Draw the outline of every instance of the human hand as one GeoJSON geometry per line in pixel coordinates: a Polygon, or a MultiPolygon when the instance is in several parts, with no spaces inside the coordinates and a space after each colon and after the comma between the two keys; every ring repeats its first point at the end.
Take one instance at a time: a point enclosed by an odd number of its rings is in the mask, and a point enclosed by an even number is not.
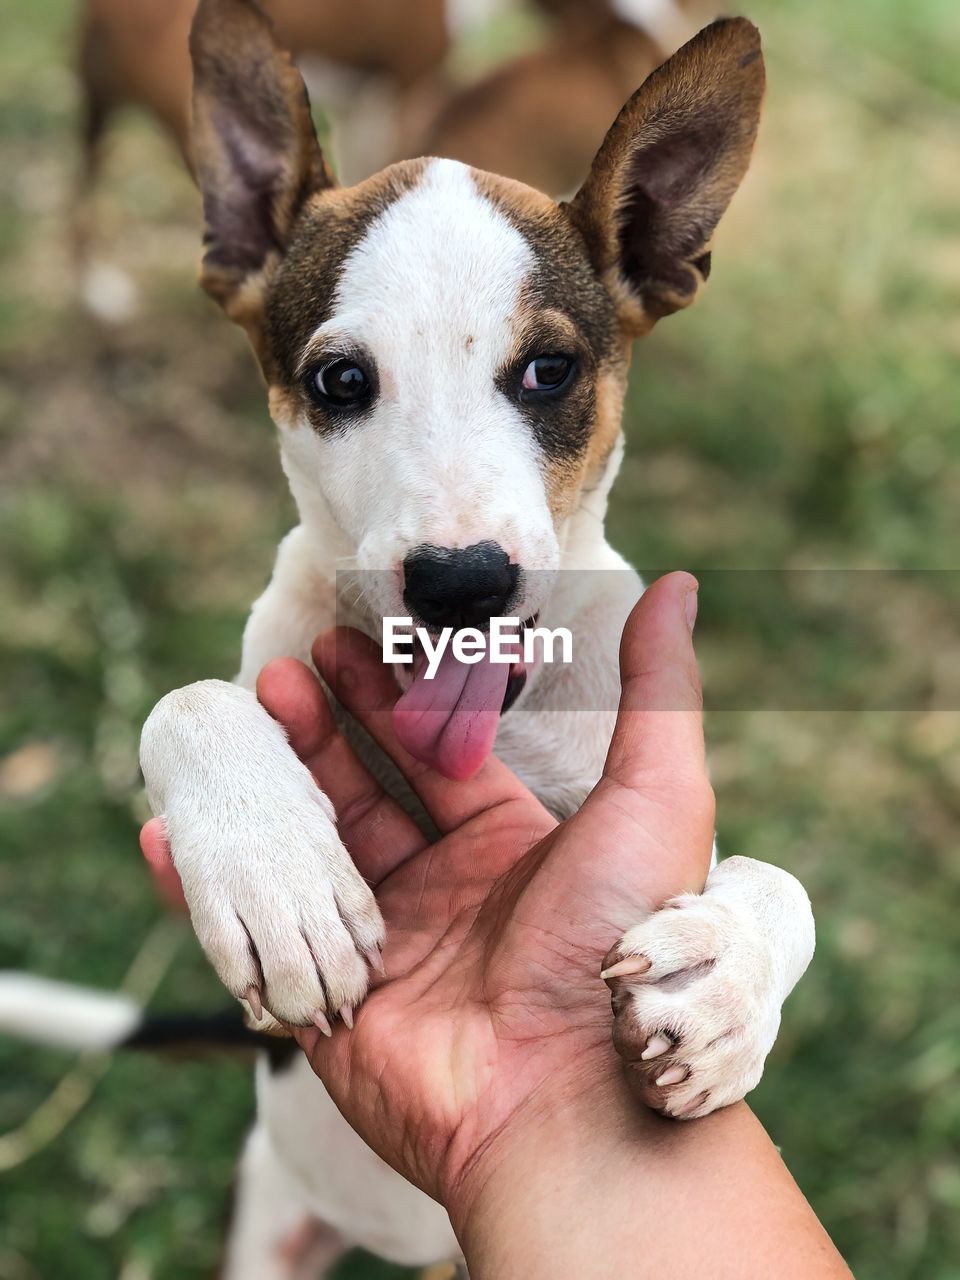
{"type": "MultiPolygon", "coordinates": [[[[675,893],[701,888],[708,869],[713,829],[713,800],[704,769],[698,681],[687,612],[696,600],[694,579],[678,573],[651,586],[626,625],[622,654],[624,697],[603,778],[577,817],[560,827],[503,764],[492,758],[472,782],[449,783],[404,753],[393,736],[390,713],[398,691],[374,646],[356,633],[329,633],[315,647],[316,664],[344,705],[401,767],[443,835],[433,844],[369,776],[338,731],[316,676],[294,659],[273,662],[262,672],[257,691],[336,807],[342,837],[365,877],[374,884],[388,927],[387,976],[358,1011],[352,1035],[336,1034],[329,1046],[318,1030],[296,1031],[314,1066],[363,1136],[391,1163],[439,1198],[476,1145],[547,1079],[554,1090],[570,1075],[570,1088],[586,1073],[594,1084],[619,1069],[610,1047],[609,996],[599,979],[600,958],[623,931],[675,893]],[[409,1117],[417,1116],[417,1142],[409,1143],[409,1117]]],[[[177,879],[155,820],[144,829],[142,844],[163,898],[177,904],[177,879]]]]}
{"type": "Polygon", "coordinates": [[[334,804],[342,837],[364,876],[373,883],[387,925],[386,976],[356,1013],[352,1032],[338,1027],[330,1040],[314,1029],[294,1029],[312,1064],[351,1123],[387,1161],[444,1203],[452,1202],[466,1170],[499,1132],[536,1106],[621,1084],[620,1065],[611,1047],[609,993],[599,979],[602,957],[628,926],[678,892],[701,889],[709,867],[715,809],[704,767],[699,688],[688,617],[696,583],[677,573],[651,586],[627,623],[622,649],[623,699],[603,777],[577,816],[559,826],[502,763],[492,758],[472,782],[449,783],[405,754],[394,739],[390,713],[398,691],[373,644],[355,633],[328,634],[314,648],[316,665],[345,707],[398,764],[443,835],[432,843],[371,778],[338,732],[319,682],[305,666],[290,659],[272,663],[263,671],[257,691],[334,804]]]}
{"type": "MultiPolygon", "coordinates": [[[[631,1104],[612,1045],[609,996],[599,978],[601,957],[627,926],[677,893],[703,887],[713,836],[713,799],[704,768],[699,688],[691,638],[696,583],[676,573],[652,585],[630,617],[621,650],[623,689],[618,722],[602,778],[578,815],[559,827],[504,765],[492,758],[471,783],[449,783],[401,752],[393,737],[390,714],[397,688],[372,645],[354,632],[322,637],[313,652],[318,668],[348,710],[396,761],[443,834],[432,843],[372,779],[338,731],[319,683],[303,664],[286,659],[265,667],[257,691],[336,806],[342,838],[376,893],[388,927],[384,976],[346,1027],[338,1023],[329,1039],[315,1029],[292,1029],[350,1124],[385,1160],[446,1205],[476,1280],[502,1275],[606,1277],[639,1260],[644,1275],[669,1266],[674,1275],[835,1277],[848,1274],[751,1113],[742,1104],[682,1127],[631,1104]]],[[[155,820],[144,831],[144,849],[165,893],[172,889],[161,828],[155,820]]]]}

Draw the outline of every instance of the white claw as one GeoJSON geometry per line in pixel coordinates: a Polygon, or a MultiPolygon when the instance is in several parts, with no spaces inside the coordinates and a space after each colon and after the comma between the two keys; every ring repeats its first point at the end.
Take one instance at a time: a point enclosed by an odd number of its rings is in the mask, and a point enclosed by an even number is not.
{"type": "Polygon", "coordinates": [[[332,1029],[328,1020],[324,1012],[319,1010],[314,1013],[312,1022],[324,1035],[328,1037],[332,1036],[332,1029]]]}
{"type": "Polygon", "coordinates": [[[663,1074],[656,1079],[656,1083],[657,1087],[666,1087],[680,1082],[686,1079],[688,1075],[688,1070],[685,1066],[677,1065],[667,1069],[663,1074]]]}
{"type": "Polygon", "coordinates": [[[260,1022],[263,1018],[263,1010],[259,990],[255,985],[251,985],[247,990],[244,997],[256,1021],[260,1022]]]}
{"type": "Polygon", "coordinates": [[[627,956],[601,972],[601,979],[605,981],[614,978],[640,975],[647,972],[651,968],[652,962],[647,956],[627,956]]]}
{"type": "Polygon", "coordinates": [[[672,1042],[663,1036],[657,1035],[650,1037],[645,1048],[641,1054],[641,1060],[650,1060],[660,1056],[669,1049],[673,1047],[672,1042]]]}
{"type": "Polygon", "coordinates": [[[379,948],[371,948],[364,951],[365,958],[372,969],[381,976],[386,977],[384,962],[379,948]]]}
{"type": "Polygon", "coordinates": [[[699,1109],[708,1099],[709,1093],[705,1091],[690,1102],[676,1114],[677,1118],[686,1118],[699,1109]]]}
{"type": "Polygon", "coordinates": [[[352,1030],[354,1025],[353,1010],[349,1004],[344,1004],[339,1011],[340,1017],[347,1028],[352,1030]]]}

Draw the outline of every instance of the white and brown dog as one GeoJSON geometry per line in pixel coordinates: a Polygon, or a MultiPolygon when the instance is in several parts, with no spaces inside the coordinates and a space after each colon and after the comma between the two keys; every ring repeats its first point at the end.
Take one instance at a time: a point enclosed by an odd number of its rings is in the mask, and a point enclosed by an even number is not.
{"type": "MultiPolygon", "coordinates": [[[[376,902],[337,834],[336,815],[253,692],[259,669],[278,656],[308,657],[316,634],[345,619],[379,640],[384,616],[412,614],[432,626],[506,615],[539,618],[585,638],[589,657],[572,669],[532,668],[523,682],[485,664],[440,674],[430,695],[435,727],[425,738],[405,711],[423,695],[420,673],[398,703],[397,732],[412,752],[453,778],[476,769],[495,732],[497,753],[558,817],[573,812],[599,777],[617,698],[619,633],[643,584],[603,537],[604,506],[622,453],[621,414],[632,340],[693,300],[710,267],[710,237],[748,167],[765,83],[758,33],[745,19],[713,23],[650,77],[619,112],[577,197],[561,205],[532,189],[446,159],[404,161],[348,190],[336,187],[317,144],[302,79],[252,0],[201,0],[192,33],[195,156],[206,221],[202,283],[249,336],[264,376],[300,523],[281,543],[271,584],[251,610],[237,683],[205,680],[165,696],[143,729],[142,763],[152,807],[163,819],[199,940],[232,995],[288,1024],[321,1026],[362,1002],[384,930],[376,902]]],[[[672,981],[626,984],[612,1030],[618,1051],[649,1074],[649,1099],[670,1116],[697,1117],[742,1098],[758,1081],[779,1025],[781,1004],[810,961],[815,935],[804,889],[780,868],[735,857],[712,869],[701,896],[637,922],[617,944],[622,960],[643,953],[672,981]]],[[[339,1240],[412,1265],[459,1256],[445,1211],[390,1170],[351,1131],[299,1054],[281,1071],[259,1070],[259,1121],[246,1149],[227,1275],[263,1279],[283,1274],[275,1240],[306,1213],[330,1225],[339,1240]]]]}

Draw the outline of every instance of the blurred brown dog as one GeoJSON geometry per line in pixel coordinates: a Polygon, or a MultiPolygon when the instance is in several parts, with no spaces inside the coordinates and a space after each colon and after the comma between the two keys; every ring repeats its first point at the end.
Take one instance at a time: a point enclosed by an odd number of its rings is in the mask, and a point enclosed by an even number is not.
{"type": "MultiPolygon", "coordinates": [[[[514,0],[272,0],[262,0],[282,44],[296,55],[318,105],[331,114],[335,134],[333,148],[341,175],[353,181],[406,154],[433,154],[492,169],[556,193],[572,189],[582,178],[613,114],[628,94],[693,31],[684,11],[692,0],[535,0],[551,25],[543,47],[508,62],[464,89],[443,72],[443,61],[462,33],[479,26],[514,0]]],[[[86,0],[81,20],[79,69],[84,103],[82,189],[88,193],[97,178],[103,136],[116,110],[128,104],[146,108],[172,136],[190,167],[190,69],[187,38],[197,0],[86,0]]]]}
{"type": "Polygon", "coordinates": [[[685,32],[676,43],[661,43],[661,38],[616,14],[604,4],[567,3],[544,46],[508,62],[438,103],[430,117],[418,118],[409,110],[403,153],[436,155],[497,172],[556,195],[571,193],[583,179],[609,123],[627,96],[694,31],[682,18],[670,29],[685,32]]]}
{"type": "MultiPolygon", "coordinates": [[[[191,79],[188,36],[197,0],[86,0],[80,28],[80,74],[84,99],[84,134],[87,174],[95,172],[99,144],[112,114],[120,107],[130,103],[147,109],[171,133],[187,163],[191,163],[189,138],[191,79]]],[[[450,45],[445,0],[418,0],[400,5],[391,0],[264,0],[263,7],[273,20],[280,40],[300,59],[310,55],[333,68],[353,74],[354,93],[364,80],[377,79],[401,92],[441,61],[450,45]]]]}

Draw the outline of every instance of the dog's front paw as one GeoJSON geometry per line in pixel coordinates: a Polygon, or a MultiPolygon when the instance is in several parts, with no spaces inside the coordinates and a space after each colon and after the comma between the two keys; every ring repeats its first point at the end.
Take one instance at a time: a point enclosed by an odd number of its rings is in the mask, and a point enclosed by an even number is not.
{"type": "Polygon", "coordinates": [[[181,879],[196,935],[225,986],[248,1006],[259,1022],[263,1008],[280,1021],[301,1027],[313,1023],[328,1032],[330,1020],[340,1014],[348,1023],[367,990],[370,964],[377,967],[385,930],[375,898],[338,837],[332,806],[290,748],[282,730],[247,691],[218,681],[203,681],[168,695],[156,706],[144,729],[140,755],[154,813],[162,814],[173,860],[181,879]]]}
{"type": "Polygon", "coordinates": [[[302,1026],[313,1023],[327,1032],[331,1019],[342,1013],[348,1021],[368,990],[368,960],[378,965],[384,927],[372,893],[357,871],[318,797],[273,796],[277,814],[269,825],[231,821],[215,830],[203,829],[195,820],[182,824],[167,816],[172,852],[182,880],[196,935],[224,985],[237,997],[246,1000],[257,1021],[263,1008],[283,1023],[302,1026]]]}
{"type": "Polygon", "coordinates": [[[781,994],[770,949],[749,910],[703,895],[686,894],[674,899],[629,932],[605,957],[603,975],[612,991],[615,1018],[614,1041],[642,1101],[655,1110],[677,1118],[697,1118],[743,1098],[760,1080],[766,1058],[776,1038],[780,1020],[781,994]]]}
{"type": "Polygon", "coordinates": [[[368,962],[377,967],[384,936],[382,920],[371,891],[356,870],[329,817],[317,802],[285,809],[281,802],[268,831],[233,823],[215,831],[199,832],[192,822],[190,833],[171,831],[171,848],[181,876],[196,935],[224,985],[237,997],[246,1000],[255,1018],[261,1020],[261,1006],[281,1022],[301,1026],[313,1023],[326,1032],[338,1013],[349,1023],[369,984],[368,962]]]}

